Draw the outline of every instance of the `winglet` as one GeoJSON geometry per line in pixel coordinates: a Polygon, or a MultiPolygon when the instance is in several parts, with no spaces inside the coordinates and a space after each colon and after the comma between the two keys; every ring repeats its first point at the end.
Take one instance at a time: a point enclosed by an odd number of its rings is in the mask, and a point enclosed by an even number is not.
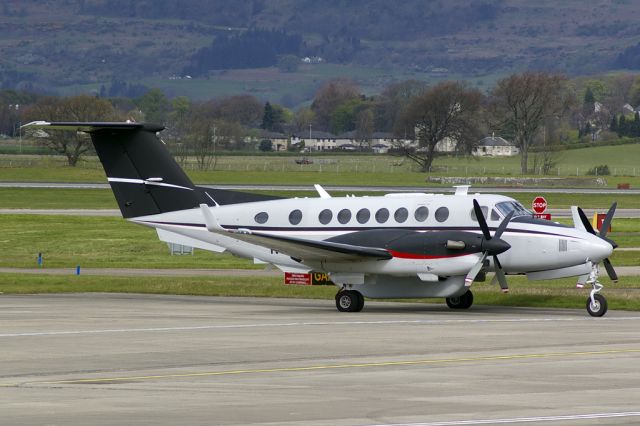
{"type": "Polygon", "coordinates": [[[320,198],[325,199],[332,198],[330,194],[320,185],[319,184],[315,184],[314,187],[318,193],[320,197],[320,198]]]}
{"type": "Polygon", "coordinates": [[[208,205],[206,204],[200,204],[200,208],[206,225],[206,229],[210,232],[214,232],[227,231],[222,227],[221,227],[217,220],[213,215],[208,205]]]}

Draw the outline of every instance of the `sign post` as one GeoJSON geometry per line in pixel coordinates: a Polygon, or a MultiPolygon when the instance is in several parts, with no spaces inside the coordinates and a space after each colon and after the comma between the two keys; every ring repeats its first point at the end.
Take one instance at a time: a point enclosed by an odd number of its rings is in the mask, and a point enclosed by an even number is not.
{"type": "Polygon", "coordinates": [[[534,198],[532,204],[532,208],[534,212],[534,217],[547,220],[551,220],[551,215],[548,213],[546,213],[547,207],[548,205],[546,199],[542,196],[538,196],[534,198]]]}

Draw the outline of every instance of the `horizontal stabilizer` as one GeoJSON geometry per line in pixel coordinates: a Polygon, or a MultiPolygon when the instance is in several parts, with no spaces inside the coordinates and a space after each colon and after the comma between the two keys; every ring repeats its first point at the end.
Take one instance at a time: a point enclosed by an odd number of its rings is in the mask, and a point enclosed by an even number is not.
{"type": "Polygon", "coordinates": [[[213,244],[209,243],[173,232],[158,228],[156,228],[159,240],[168,243],[183,245],[214,252],[219,253],[226,251],[226,248],[213,244]]]}
{"type": "Polygon", "coordinates": [[[33,121],[22,126],[22,128],[38,128],[56,130],[76,131],[89,132],[106,129],[115,130],[140,130],[140,129],[153,132],[158,132],[164,129],[164,126],[156,124],[147,123],[125,122],[59,122],[37,121],[33,121]]]}

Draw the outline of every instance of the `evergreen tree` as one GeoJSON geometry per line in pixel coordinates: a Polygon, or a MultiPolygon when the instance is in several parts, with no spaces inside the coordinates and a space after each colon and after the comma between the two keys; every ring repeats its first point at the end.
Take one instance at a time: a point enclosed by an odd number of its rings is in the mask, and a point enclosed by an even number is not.
{"type": "Polygon", "coordinates": [[[259,145],[259,150],[262,152],[271,152],[273,149],[273,145],[271,140],[265,139],[261,141],[259,145]]]}
{"type": "Polygon", "coordinates": [[[274,122],[274,113],[273,108],[269,102],[266,102],[264,108],[263,118],[261,126],[262,129],[269,130],[273,130],[274,122]]]}
{"type": "Polygon", "coordinates": [[[618,135],[621,136],[627,136],[628,128],[625,116],[624,117],[624,113],[620,118],[618,126],[618,135]]]}
{"type": "Polygon", "coordinates": [[[618,117],[615,115],[613,115],[611,121],[610,126],[609,128],[611,132],[618,132],[618,117]]]}
{"type": "Polygon", "coordinates": [[[585,92],[583,103],[585,105],[593,105],[595,102],[595,98],[592,90],[591,90],[588,86],[585,92]]]}
{"type": "Polygon", "coordinates": [[[629,136],[633,137],[637,137],[640,136],[640,114],[636,111],[634,115],[634,120],[631,124],[630,122],[630,127],[629,136]]]}

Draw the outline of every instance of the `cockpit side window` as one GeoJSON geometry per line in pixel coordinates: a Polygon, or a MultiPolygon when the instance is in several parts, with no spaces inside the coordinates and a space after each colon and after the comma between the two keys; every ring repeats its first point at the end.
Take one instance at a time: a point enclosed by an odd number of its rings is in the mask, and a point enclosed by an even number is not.
{"type": "Polygon", "coordinates": [[[496,209],[504,216],[508,215],[509,213],[513,211],[513,217],[526,216],[532,216],[532,213],[525,208],[519,203],[515,201],[507,201],[501,202],[496,204],[496,209]]]}

